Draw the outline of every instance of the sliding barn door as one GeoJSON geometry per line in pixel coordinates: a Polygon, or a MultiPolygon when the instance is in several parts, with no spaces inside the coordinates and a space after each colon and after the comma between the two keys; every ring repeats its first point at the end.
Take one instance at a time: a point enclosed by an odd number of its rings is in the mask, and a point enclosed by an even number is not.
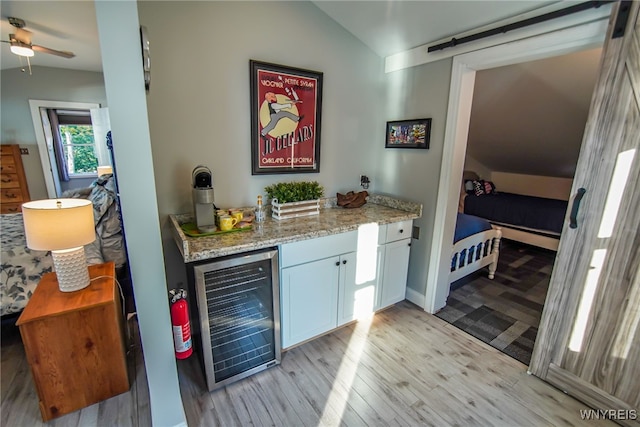
{"type": "Polygon", "coordinates": [[[605,45],[599,78],[596,85],[574,182],[571,211],[573,224],[563,232],[529,372],[555,385],[596,409],[608,410],[607,415],[626,425],[640,425],[640,306],[640,27],[638,12],[640,2],[621,2],[614,6],[605,45]],[[625,8],[627,13],[626,28],[621,35],[615,34],[623,25],[625,8]]]}

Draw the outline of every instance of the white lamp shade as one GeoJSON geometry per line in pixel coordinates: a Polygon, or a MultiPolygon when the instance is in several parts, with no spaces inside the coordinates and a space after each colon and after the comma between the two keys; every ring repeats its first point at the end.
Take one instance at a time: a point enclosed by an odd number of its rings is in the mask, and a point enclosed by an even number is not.
{"type": "Polygon", "coordinates": [[[22,210],[27,246],[35,250],[64,250],[83,246],[95,240],[95,233],[93,207],[91,201],[83,199],[48,199],[23,203],[22,210]]]}
{"type": "Polygon", "coordinates": [[[98,166],[97,168],[97,172],[98,176],[101,176],[107,174],[112,174],[113,172],[112,167],[107,165],[108,166],[98,166]]]}

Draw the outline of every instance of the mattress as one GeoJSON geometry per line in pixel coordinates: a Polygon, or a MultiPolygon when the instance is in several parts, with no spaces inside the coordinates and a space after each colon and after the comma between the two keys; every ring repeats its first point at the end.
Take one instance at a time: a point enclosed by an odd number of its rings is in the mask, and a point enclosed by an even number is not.
{"type": "Polygon", "coordinates": [[[458,213],[457,216],[456,226],[454,236],[454,243],[455,243],[465,238],[483,231],[489,230],[492,228],[490,223],[485,219],[476,216],[458,213]]]}
{"type": "Polygon", "coordinates": [[[495,194],[477,196],[469,195],[465,198],[464,207],[464,213],[487,219],[491,221],[539,230],[543,230],[561,233],[568,204],[567,201],[500,192],[495,194]]]}

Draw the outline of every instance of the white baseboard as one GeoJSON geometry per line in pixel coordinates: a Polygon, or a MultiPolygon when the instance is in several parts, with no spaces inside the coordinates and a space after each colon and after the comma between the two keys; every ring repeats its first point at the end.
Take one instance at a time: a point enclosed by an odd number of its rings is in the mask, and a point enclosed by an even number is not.
{"type": "Polygon", "coordinates": [[[424,309],[425,305],[425,295],[416,291],[413,289],[407,286],[406,291],[406,299],[424,309]]]}

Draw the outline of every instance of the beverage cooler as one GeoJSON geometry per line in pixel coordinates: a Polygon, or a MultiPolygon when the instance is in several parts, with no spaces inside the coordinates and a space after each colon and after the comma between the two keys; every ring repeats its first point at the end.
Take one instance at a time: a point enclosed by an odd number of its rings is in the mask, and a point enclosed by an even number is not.
{"type": "Polygon", "coordinates": [[[199,318],[199,350],[206,377],[207,385],[210,391],[263,370],[280,363],[281,357],[278,264],[278,253],[275,248],[216,259],[206,263],[194,264],[191,273],[197,305],[193,319],[199,318]]]}

